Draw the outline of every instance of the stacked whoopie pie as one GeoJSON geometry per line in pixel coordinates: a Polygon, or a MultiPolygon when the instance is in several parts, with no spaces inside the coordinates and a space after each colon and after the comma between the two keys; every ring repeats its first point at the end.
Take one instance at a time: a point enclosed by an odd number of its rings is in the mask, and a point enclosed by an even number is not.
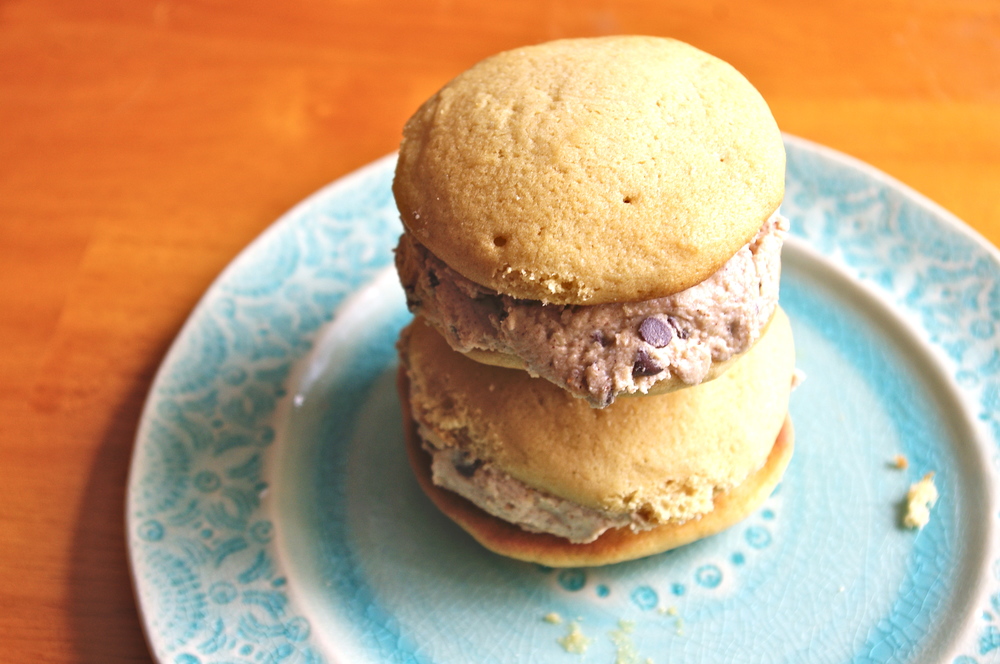
{"type": "Polygon", "coordinates": [[[680,41],[647,37],[610,37],[558,41],[502,53],[482,61],[450,82],[423,105],[405,126],[393,188],[405,229],[396,252],[397,269],[416,320],[400,335],[400,382],[410,457],[421,485],[436,505],[488,548],[504,555],[554,566],[599,565],[657,553],[720,531],[750,514],[776,486],[793,451],[788,401],[795,366],[790,324],[778,305],[780,250],[788,222],[777,212],[783,195],[784,151],[779,131],[765,102],[748,81],[729,65],[680,41]]]}

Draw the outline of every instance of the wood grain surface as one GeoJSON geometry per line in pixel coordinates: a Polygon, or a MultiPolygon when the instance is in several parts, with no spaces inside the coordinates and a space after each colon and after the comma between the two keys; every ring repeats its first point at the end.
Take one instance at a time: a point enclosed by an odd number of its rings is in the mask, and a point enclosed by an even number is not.
{"type": "Polygon", "coordinates": [[[322,185],[395,149],[403,123],[423,99],[461,70],[494,51],[560,37],[624,33],[668,35],[686,40],[733,63],[762,91],[783,130],[853,154],[909,184],[963,219],[995,244],[1000,241],[1000,7],[992,0],[714,2],[705,0],[309,0],[222,2],[211,0],[0,0],[0,660],[12,662],[149,662],[129,578],[123,521],[126,476],[140,408],[158,363],[198,298],[234,255],[285,210],[322,185]]]}

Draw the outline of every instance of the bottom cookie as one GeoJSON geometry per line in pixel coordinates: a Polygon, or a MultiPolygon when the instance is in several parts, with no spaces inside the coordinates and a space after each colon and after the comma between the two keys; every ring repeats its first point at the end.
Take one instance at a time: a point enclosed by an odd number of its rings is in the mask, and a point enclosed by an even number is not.
{"type": "Polygon", "coordinates": [[[791,420],[787,417],[763,466],[737,486],[714,497],[712,510],[697,518],[678,524],[669,524],[639,532],[626,528],[608,530],[592,542],[577,544],[550,534],[529,532],[489,514],[457,494],[434,485],[431,478],[429,454],[423,450],[422,443],[410,411],[408,377],[401,367],[397,380],[403,411],[404,427],[408,456],[421,488],[437,507],[487,549],[510,558],[556,567],[597,566],[641,558],[676,548],[720,532],[743,520],[759,507],[779,483],[792,456],[794,445],[794,433],[791,420]]]}

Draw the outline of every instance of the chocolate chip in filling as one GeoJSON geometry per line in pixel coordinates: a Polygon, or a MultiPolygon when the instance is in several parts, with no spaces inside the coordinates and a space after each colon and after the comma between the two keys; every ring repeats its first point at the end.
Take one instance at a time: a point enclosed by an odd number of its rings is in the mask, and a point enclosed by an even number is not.
{"type": "Polygon", "coordinates": [[[655,348],[662,348],[668,345],[672,339],[673,335],[671,328],[667,323],[656,317],[648,317],[640,324],[639,331],[640,337],[655,348]]]}
{"type": "Polygon", "coordinates": [[[644,348],[640,348],[637,352],[632,371],[633,376],[651,376],[659,373],[664,370],[649,353],[644,348]]]}
{"type": "Polygon", "coordinates": [[[482,465],[483,461],[475,457],[467,451],[457,451],[453,454],[452,463],[458,473],[466,478],[471,478],[482,465]]]}
{"type": "Polygon", "coordinates": [[[615,339],[613,335],[608,335],[602,330],[598,329],[591,333],[591,340],[605,348],[615,343],[615,339]]]}

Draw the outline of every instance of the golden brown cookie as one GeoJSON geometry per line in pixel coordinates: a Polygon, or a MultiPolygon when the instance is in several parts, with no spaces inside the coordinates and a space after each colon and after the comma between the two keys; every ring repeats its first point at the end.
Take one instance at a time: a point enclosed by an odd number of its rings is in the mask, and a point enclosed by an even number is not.
{"type": "Polygon", "coordinates": [[[564,304],[590,304],[651,299],[676,293],[704,280],[753,237],[778,206],[783,195],[784,153],[780,135],[766,104],[750,83],[729,64],[681,42],[664,38],[625,36],[557,41],[509,51],[484,60],[450,82],[422,106],[405,126],[393,189],[405,225],[417,240],[459,273],[484,286],[515,297],[564,304]]]}
{"type": "Polygon", "coordinates": [[[483,511],[461,496],[435,485],[432,481],[428,454],[423,450],[415,421],[411,417],[407,398],[408,384],[405,371],[401,368],[399,374],[399,387],[403,408],[407,454],[421,488],[439,510],[455,522],[488,550],[511,558],[556,567],[596,566],[632,560],[673,549],[720,532],[743,520],[759,507],[778,485],[792,456],[794,445],[794,433],[790,417],[786,419],[763,466],[731,490],[717,494],[713,499],[713,509],[700,517],[681,523],[669,523],[650,530],[635,532],[627,528],[608,530],[591,543],[577,544],[550,534],[529,532],[483,511]]]}
{"type": "Polygon", "coordinates": [[[617,512],[645,509],[664,521],[707,511],[713,492],[735,486],[764,462],[786,415],[794,364],[794,350],[788,317],[779,309],[764,335],[753,348],[721,376],[712,381],[666,394],[621,400],[604,409],[594,409],[546,380],[532,378],[522,371],[483,365],[453,351],[436,331],[417,320],[402,337],[401,352],[410,374],[410,400],[416,422],[447,444],[460,447],[479,459],[494,463],[513,478],[529,486],[588,507],[617,512]]]}
{"type": "MultiPolygon", "coordinates": [[[[717,507],[716,498],[746,484],[765,464],[785,421],[794,364],[794,352],[788,318],[779,310],[761,340],[722,376],[710,382],[668,394],[621,400],[602,410],[593,409],[547,381],[529,377],[526,372],[483,365],[453,351],[435,330],[418,320],[401,336],[400,349],[408,384],[402,398],[424,441],[438,453],[453,476],[456,469],[467,478],[488,476],[480,506],[497,514],[519,512],[515,501],[546,506],[525,522],[532,528],[543,528],[533,519],[559,511],[583,509],[612,520],[638,523],[654,531],[703,518],[717,507]],[[489,496],[500,496],[504,503],[488,505],[489,496]]],[[[781,476],[770,471],[759,477],[761,487],[781,476]]],[[[700,527],[689,526],[684,533],[701,532],[700,527]]],[[[730,523],[728,512],[719,522],[730,523]]]]}

